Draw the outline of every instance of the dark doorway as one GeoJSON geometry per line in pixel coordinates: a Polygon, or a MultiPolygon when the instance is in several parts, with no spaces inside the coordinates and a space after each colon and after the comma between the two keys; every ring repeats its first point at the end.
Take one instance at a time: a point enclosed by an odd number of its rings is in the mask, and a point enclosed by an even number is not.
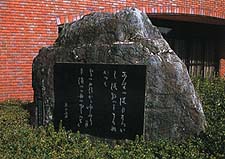
{"type": "Polygon", "coordinates": [[[188,22],[170,20],[160,19],[155,17],[151,19],[152,23],[159,28],[160,31],[171,47],[183,61],[186,65],[190,75],[193,77],[201,76],[199,77],[212,77],[218,75],[219,67],[219,61],[220,57],[219,46],[224,35],[225,31],[225,27],[222,25],[188,22]]]}

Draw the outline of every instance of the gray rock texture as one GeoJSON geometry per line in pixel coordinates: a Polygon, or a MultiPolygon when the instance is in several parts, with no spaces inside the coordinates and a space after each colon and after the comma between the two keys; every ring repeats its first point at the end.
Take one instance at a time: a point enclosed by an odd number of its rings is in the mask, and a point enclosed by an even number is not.
{"type": "Polygon", "coordinates": [[[164,39],[157,28],[153,26],[147,15],[134,8],[128,8],[114,14],[108,13],[95,13],[84,16],[82,19],[69,24],[65,24],[64,28],[55,42],[53,46],[42,48],[33,63],[33,78],[34,100],[36,107],[36,120],[38,125],[44,125],[48,123],[52,120],[52,116],[54,105],[54,94],[53,67],[56,62],[96,63],[125,64],[142,64],[147,66],[147,77],[145,105],[144,135],[146,139],[153,140],[161,138],[178,139],[204,131],[206,123],[201,103],[197,96],[189,76],[185,65],[170,47],[164,39]]]}

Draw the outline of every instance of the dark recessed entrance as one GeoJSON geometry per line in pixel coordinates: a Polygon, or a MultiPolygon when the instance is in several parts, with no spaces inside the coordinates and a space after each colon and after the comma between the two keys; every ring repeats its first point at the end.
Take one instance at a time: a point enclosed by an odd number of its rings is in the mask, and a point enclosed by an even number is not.
{"type": "Polygon", "coordinates": [[[190,75],[193,77],[199,76],[204,77],[212,77],[218,75],[219,67],[219,60],[222,56],[221,49],[222,44],[224,40],[223,40],[225,33],[225,25],[212,24],[189,22],[177,21],[165,19],[161,19],[156,17],[149,16],[153,24],[158,27],[160,31],[171,47],[178,55],[182,59],[186,65],[190,75]]]}

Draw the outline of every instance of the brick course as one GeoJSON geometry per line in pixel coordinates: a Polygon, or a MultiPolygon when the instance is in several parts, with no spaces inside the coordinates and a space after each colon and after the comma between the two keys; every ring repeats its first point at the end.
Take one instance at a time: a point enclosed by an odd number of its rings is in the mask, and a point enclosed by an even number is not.
{"type": "MultiPolygon", "coordinates": [[[[107,12],[115,12],[126,7],[136,7],[147,13],[163,13],[200,15],[209,16],[217,18],[225,19],[225,0],[165,0],[122,0],[118,1],[112,0],[100,0],[96,1],[90,0],[30,0],[1,0],[0,3],[0,102],[9,99],[33,100],[33,95],[31,83],[32,79],[31,75],[32,71],[32,60],[37,55],[40,48],[51,45],[57,37],[57,25],[79,19],[81,16],[94,11],[107,12]]],[[[225,69],[224,68],[225,64],[224,60],[220,62],[221,66],[220,74],[225,73],[225,69]]]]}

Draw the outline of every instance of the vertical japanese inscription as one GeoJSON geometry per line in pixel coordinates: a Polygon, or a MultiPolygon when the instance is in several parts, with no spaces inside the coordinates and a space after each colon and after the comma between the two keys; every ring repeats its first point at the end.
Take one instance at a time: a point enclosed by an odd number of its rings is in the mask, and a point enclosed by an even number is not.
{"type": "Polygon", "coordinates": [[[84,118],[83,113],[85,105],[84,104],[84,72],[83,68],[80,68],[78,79],[77,78],[79,92],[78,97],[79,113],[79,117],[77,125],[79,127],[81,127],[84,122],[84,120],[83,122],[84,118]]]}
{"type": "MultiPolygon", "coordinates": [[[[110,130],[111,132],[120,133],[124,133],[126,130],[126,126],[125,115],[127,102],[126,101],[127,89],[126,91],[127,79],[127,72],[123,71],[122,72],[120,71],[113,70],[112,73],[113,73],[113,77],[110,84],[110,90],[112,109],[112,124],[110,130]]],[[[107,82],[105,79],[104,84],[106,87],[107,82]]],[[[103,78],[108,80],[108,76],[106,79],[105,77],[103,78]]],[[[104,72],[106,72],[105,70],[104,72]]],[[[104,74],[105,76],[105,73],[104,74]]]]}
{"type": "Polygon", "coordinates": [[[92,117],[93,117],[92,113],[93,107],[93,93],[94,95],[93,86],[93,76],[94,72],[92,68],[89,69],[88,85],[88,106],[86,108],[88,111],[88,118],[85,122],[85,127],[92,126],[93,124],[92,117]]]}
{"type": "Polygon", "coordinates": [[[113,72],[113,76],[112,80],[110,84],[110,92],[111,96],[112,108],[112,122],[111,129],[109,129],[113,132],[117,132],[117,128],[118,130],[117,125],[116,119],[117,117],[116,108],[118,104],[118,100],[117,97],[118,99],[117,95],[118,97],[117,90],[118,92],[117,83],[117,71],[115,70],[111,71],[113,72]]]}
{"type": "Polygon", "coordinates": [[[127,83],[127,79],[128,77],[126,72],[124,71],[123,70],[121,77],[122,75],[122,80],[121,84],[122,90],[121,96],[119,102],[121,109],[121,125],[120,123],[121,127],[120,130],[121,134],[123,131],[124,133],[126,129],[125,116],[127,101],[126,102],[127,98],[126,100],[127,92],[126,87],[127,83]]]}
{"type": "Polygon", "coordinates": [[[81,132],[101,137],[120,139],[134,139],[136,135],[142,135],[143,133],[144,100],[145,84],[145,66],[141,65],[117,65],[95,64],[74,64],[70,63],[64,64],[60,63],[55,66],[54,76],[55,86],[55,121],[58,122],[63,119],[66,128],[75,131],[79,130],[81,132]],[[60,112],[64,112],[61,116],[60,112]]]}
{"type": "Polygon", "coordinates": [[[79,91],[78,96],[79,114],[79,117],[77,125],[79,127],[83,127],[87,128],[93,125],[92,117],[93,119],[92,111],[94,107],[93,106],[93,92],[94,94],[93,87],[93,78],[94,70],[91,68],[89,68],[88,72],[88,76],[89,77],[85,78],[84,71],[85,71],[83,67],[82,66],[79,70],[79,75],[77,79],[78,87],[79,91]],[[87,81],[87,87],[85,91],[85,85],[87,81]],[[85,97],[85,92],[88,95],[86,96],[85,97]]]}

